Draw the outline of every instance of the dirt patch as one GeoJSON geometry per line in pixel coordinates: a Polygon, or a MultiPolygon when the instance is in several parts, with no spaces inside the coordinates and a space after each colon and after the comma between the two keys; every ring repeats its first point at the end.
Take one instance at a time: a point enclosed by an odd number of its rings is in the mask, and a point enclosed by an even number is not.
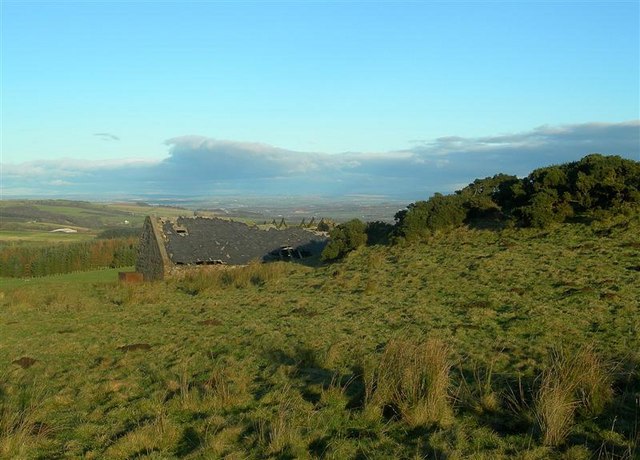
{"type": "Polygon", "coordinates": [[[635,265],[637,266],[632,266],[624,267],[628,270],[635,271],[640,271],[640,265],[635,265]]]}
{"type": "Polygon", "coordinates": [[[15,364],[25,369],[29,368],[37,362],[38,361],[30,357],[25,356],[13,361],[12,364],[15,364]]]}
{"type": "Polygon", "coordinates": [[[197,322],[201,325],[212,326],[218,326],[223,324],[222,321],[219,320],[214,318],[215,319],[209,319],[197,322]]]}
{"type": "Polygon", "coordinates": [[[130,344],[118,347],[118,350],[125,352],[132,351],[143,350],[147,350],[151,349],[151,345],[150,345],[146,343],[138,343],[134,344],[130,344]]]}
{"type": "Polygon", "coordinates": [[[59,334],[63,334],[74,333],[75,331],[74,329],[66,328],[68,329],[63,329],[56,331],[59,334]]]}

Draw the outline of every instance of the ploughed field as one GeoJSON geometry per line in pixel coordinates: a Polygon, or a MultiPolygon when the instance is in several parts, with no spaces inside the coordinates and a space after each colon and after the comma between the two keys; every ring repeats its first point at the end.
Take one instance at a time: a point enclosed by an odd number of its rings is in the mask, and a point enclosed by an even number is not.
{"type": "Polygon", "coordinates": [[[313,268],[280,262],[227,270],[214,269],[168,282],[120,285],[111,271],[79,283],[78,275],[7,283],[0,288],[0,458],[503,458],[541,459],[638,458],[640,449],[640,219],[636,216],[587,225],[562,225],[551,229],[457,230],[436,235],[419,244],[360,248],[341,262],[313,268]]]}

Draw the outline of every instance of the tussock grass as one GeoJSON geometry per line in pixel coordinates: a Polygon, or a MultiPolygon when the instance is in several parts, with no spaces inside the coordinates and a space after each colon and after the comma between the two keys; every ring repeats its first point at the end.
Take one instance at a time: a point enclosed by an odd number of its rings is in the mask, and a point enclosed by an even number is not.
{"type": "Polygon", "coordinates": [[[494,386],[493,380],[494,374],[493,370],[495,363],[493,360],[486,367],[477,362],[472,361],[470,365],[469,377],[465,379],[465,372],[461,364],[459,370],[460,377],[456,397],[457,401],[464,406],[469,408],[478,414],[482,414],[486,412],[493,413],[497,412],[500,408],[501,404],[501,398],[494,386]]]}
{"type": "Polygon", "coordinates": [[[383,252],[377,251],[371,251],[368,257],[367,265],[369,269],[376,270],[384,269],[387,264],[386,256],[383,252]]]}
{"type": "Polygon", "coordinates": [[[544,444],[550,446],[556,446],[562,444],[570,432],[574,423],[575,412],[579,409],[583,409],[591,415],[597,415],[601,413],[607,403],[611,401],[612,396],[611,381],[611,374],[599,356],[595,352],[593,345],[585,345],[574,353],[568,354],[558,350],[553,351],[550,365],[542,373],[540,386],[535,397],[534,413],[544,444]]]}
{"type": "Polygon", "coordinates": [[[564,442],[574,423],[574,413],[578,405],[574,395],[576,390],[575,383],[567,380],[562,367],[552,367],[543,374],[540,387],[537,394],[534,409],[534,414],[540,430],[543,444],[549,446],[556,446],[564,442]]]}
{"type": "Polygon", "coordinates": [[[367,403],[380,410],[389,405],[398,410],[402,418],[411,426],[438,424],[445,425],[451,421],[452,413],[449,394],[451,361],[449,348],[439,339],[428,339],[422,342],[399,339],[393,339],[387,345],[377,365],[366,374],[367,403]]]}
{"type": "Polygon", "coordinates": [[[580,407],[591,416],[598,416],[603,412],[607,404],[611,402],[613,398],[613,393],[612,386],[615,367],[602,359],[597,353],[593,344],[589,344],[580,348],[577,353],[573,356],[572,377],[576,382],[577,392],[577,396],[580,402],[580,407]]]}

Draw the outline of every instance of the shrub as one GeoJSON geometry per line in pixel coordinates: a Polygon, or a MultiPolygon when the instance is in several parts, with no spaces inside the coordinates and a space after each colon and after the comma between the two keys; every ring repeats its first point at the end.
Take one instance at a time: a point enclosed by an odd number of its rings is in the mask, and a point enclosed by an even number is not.
{"type": "Polygon", "coordinates": [[[367,245],[384,245],[389,243],[389,240],[395,226],[386,222],[378,221],[372,222],[367,222],[365,232],[367,236],[367,245]]]}
{"type": "Polygon", "coordinates": [[[320,221],[317,225],[317,230],[320,231],[324,232],[328,232],[333,229],[336,225],[333,221],[322,218],[320,221]]]}
{"type": "Polygon", "coordinates": [[[329,242],[323,251],[321,256],[322,260],[334,260],[344,257],[346,254],[367,243],[366,225],[358,219],[354,219],[337,226],[331,230],[329,234],[330,238],[329,242]]]}
{"type": "Polygon", "coordinates": [[[444,195],[436,193],[427,201],[419,201],[408,206],[407,209],[399,212],[395,215],[396,223],[396,235],[404,238],[407,240],[417,240],[433,233],[438,230],[460,226],[464,221],[467,214],[464,204],[464,197],[461,195],[444,195]]]}

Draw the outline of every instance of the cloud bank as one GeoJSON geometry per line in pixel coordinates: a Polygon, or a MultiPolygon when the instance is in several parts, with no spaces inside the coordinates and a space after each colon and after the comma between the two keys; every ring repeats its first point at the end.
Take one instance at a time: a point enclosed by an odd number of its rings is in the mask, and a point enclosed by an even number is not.
{"type": "Polygon", "coordinates": [[[90,162],[70,159],[2,165],[3,196],[81,196],[109,199],[127,196],[153,196],[174,197],[230,195],[312,195],[337,196],[351,194],[371,194],[411,200],[426,198],[435,192],[450,192],[478,178],[501,172],[523,176],[538,167],[576,160],[590,153],[614,154],[640,161],[640,120],[620,123],[591,123],[561,126],[543,126],[527,132],[472,138],[452,136],[423,141],[414,141],[412,147],[389,152],[350,152],[332,155],[318,152],[297,152],[264,144],[219,140],[191,134],[166,140],[169,156],[159,161],[120,160],[90,162]]]}

